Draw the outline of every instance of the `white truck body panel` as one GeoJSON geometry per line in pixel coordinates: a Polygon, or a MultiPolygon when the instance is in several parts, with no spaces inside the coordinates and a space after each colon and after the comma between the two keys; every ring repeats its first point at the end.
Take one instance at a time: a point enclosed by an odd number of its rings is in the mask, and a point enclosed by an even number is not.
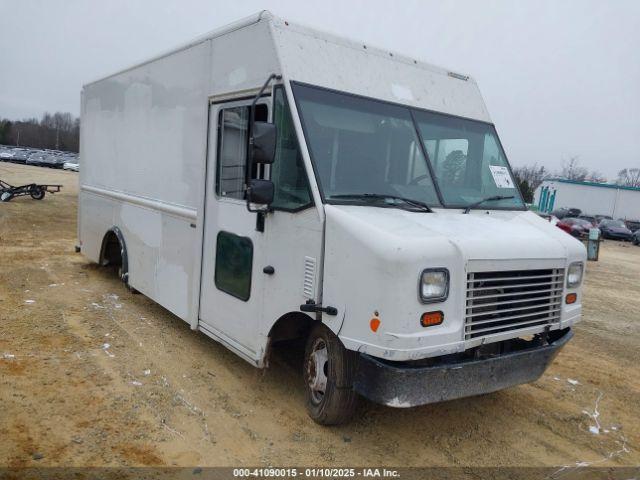
{"type": "MultiPolygon", "coordinates": [[[[322,321],[341,338],[347,348],[394,360],[419,359],[463,350],[484,340],[465,341],[463,316],[465,277],[472,270],[565,268],[573,261],[584,261],[584,248],[569,236],[530,213],[507,211],[475,212],[462,216],[459,210],[439,209],[428,215],[399,210],[325,205],[321,199],[290,82],[294,81],[490,123],[490,118],[475,81],[410,58],[291,24],[264,12],[204,36],[180,48],[83,87],[82,109],[79,235],[82,251],[91,261],[100,261],[102,243],[109,229],[117,227],[125,238],[129,262],[128,283],[184,320],[218,340],[255,365],[262,367],[273,323],[309,299],[338,308],[338,316],[322,315],[322,321]],[[279,74],[286,94],[315,206],[297,213],[279,212],[267,215],[264,233],[255,234],[255,215],[247,212],[244,202],[217,198],[214,191],[217,104],[253,97],[271,73],[279,74]],[[216,290],[213,280],[215,232],[224,229],[243,232],[255,242],[251,300],[246,303],[216,290]],[[434,329],[422,330],[415,321],[426,308],[417,301],[416,286],[421,268],[446,265],[451,275],[451,293],[443,308],[447,321],[434,329]],[[378,310],[383,326],[376,334],[369,329],[369,319],[378,310]],[[261,268],[274,264],[278,274],[265,278],[261,268]]],[[[561,323],[553,328],[569,327],[580,315],[580,298],[573,306],[563,306],[561,323]]]]}
{"type": "Polygon", "coordinates": [[[196,256],[191,253],[199,244],[196,230],[189,227],[198,220],[206,151],[206,100],[209,90],[209,43],[201,44],[84,87],[82,99],[82,135],[83,167],[80,173],[80,231],[83,251],[91,260],[98,261],[106,224],[117,225],[124,233],[131,262],[129,272],[132,286],[153,299],[162,298],[161,304],[183,319],[190,319],[198,313],[191,299],[195,286],[193,279],[198,276],[196,256]]]}

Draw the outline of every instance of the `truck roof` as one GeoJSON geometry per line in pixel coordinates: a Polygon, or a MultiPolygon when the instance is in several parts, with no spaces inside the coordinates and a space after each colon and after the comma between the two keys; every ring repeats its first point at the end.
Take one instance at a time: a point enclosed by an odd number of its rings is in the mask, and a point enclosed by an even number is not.
{"type": "Polygon", "coordinates": [[[85,87],[206,42],[262,22],[269,23],[269,37],[256,42],[271,42],[281,70],[284,79],[297,81],[355,94],[489,122],[490,118],[475,81],[468,75],[454,72],[398,53],[294,23],[276,16],[265,10],[202,35],[184,44],[95,81],[87,83],[85,87]]]}

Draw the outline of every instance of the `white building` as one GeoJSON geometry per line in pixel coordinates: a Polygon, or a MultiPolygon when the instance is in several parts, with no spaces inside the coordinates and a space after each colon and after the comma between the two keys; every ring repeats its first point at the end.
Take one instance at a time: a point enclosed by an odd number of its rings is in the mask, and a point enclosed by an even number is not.
{"type": "Polygon", "coordinates": [[[536,190],[534,196],[534,203],[541,212],[548,212],[562,208],[579,208],[584,214],[599,215],[607,215],[617,219],[640,220],[640,188],[590,182],[584,182],[561,179],[553,179],[544,181],[536,190]]]}

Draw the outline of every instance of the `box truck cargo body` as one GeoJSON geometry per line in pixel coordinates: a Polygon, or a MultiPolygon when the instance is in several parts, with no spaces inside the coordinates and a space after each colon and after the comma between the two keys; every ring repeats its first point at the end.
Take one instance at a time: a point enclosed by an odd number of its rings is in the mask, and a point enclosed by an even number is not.
{"type": "Polygon", "coordinates": [[[307,343],[303,368],[309,413],[318,423],[330,424],[348,420],[359,394],[391,406],[404,407],[493,391],[537,379],[571,334],[571,326],[579,319],[585,252],[580,243],[525,209],[502,147],[477,86],[472,78],[399,55],[296,25],[264,12],[208,34],[176,49],[83,87],[78,235],[82,253],[95,262],[117,266],[123,281],[258,367],[266,366],[273,342],[302,337],[307,343]]]}

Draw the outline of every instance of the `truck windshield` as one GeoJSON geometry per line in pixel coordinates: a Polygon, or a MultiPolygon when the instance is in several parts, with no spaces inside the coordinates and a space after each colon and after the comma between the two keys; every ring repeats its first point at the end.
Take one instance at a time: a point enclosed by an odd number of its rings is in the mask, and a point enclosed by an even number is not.
{"type": "Polygon", "coordinates": [[[401,197],[437,207],[463,208],[489,197],[505,197],[501,199],[480,204],[479,208],[522,209],[524,205],[493,126],[487,123],[419,110],[380,101],[294,83],[293,88],[317,177],[325,200],[329,203],[344,203],[357,202],[360,194],[375,194],[380,196],[401,197]],[[436,189],[436,182],[441,194],[436,189]]]}
{"type": "Polygon", "coordinates": [[[359,203],[359,194],[374,194],[381,196],[400,197],[417,201],[432,206],[440,204],[409,109],[394,105],[296,84],[294,92],[300,110],[307,140],[319,183],[326,201],[333,203],[359,203]]]}

